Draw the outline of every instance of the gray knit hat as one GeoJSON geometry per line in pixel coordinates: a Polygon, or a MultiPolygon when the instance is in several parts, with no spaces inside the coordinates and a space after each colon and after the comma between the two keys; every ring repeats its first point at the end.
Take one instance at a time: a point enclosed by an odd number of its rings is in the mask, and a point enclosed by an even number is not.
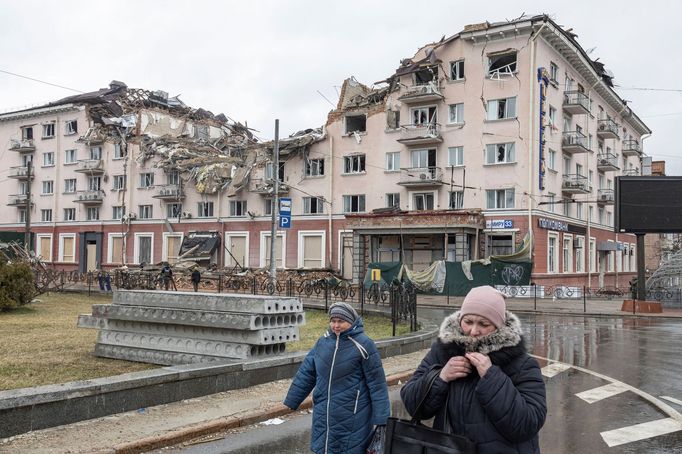
{"type": "Polygon", "coordinates": [[[346,303],[341,302],[337,302],[332,305],[329,310],[329,316],[330,320],[333,318],[338,318],[348,322],[348,323],[352,324],[356,321],[359,316],[357,312],[353,307],[346,303]]]}

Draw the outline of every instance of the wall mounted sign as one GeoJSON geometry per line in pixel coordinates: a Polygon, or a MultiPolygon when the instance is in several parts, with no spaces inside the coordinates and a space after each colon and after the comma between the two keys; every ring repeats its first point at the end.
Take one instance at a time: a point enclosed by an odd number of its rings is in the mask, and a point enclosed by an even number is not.
{"type": "Polygon", "coordinates": [[[489,229],[508,229],[513,228],[513,221],[511,220],[486,220],[486,228],[489,229]]]}
{"type": "Polygon", "coordinates": [[[539,189],[544,191],[545,167],[545,131],[546,123],[545,119],[546,115],[546,91],[549,84],[549,74],[545,68],[538,68],[537,76],[539,84],[540,91],[539,101],[540,105],[539,112],[539,144],[538,148],[539,170],[539,189]]]}
{"type": "Polygon", "coordinates": [[[568,232],[569,228],[568,223],[552,219],[538,218],[538,225],[540,228],[559,231],[563,231],[568,232]]]}

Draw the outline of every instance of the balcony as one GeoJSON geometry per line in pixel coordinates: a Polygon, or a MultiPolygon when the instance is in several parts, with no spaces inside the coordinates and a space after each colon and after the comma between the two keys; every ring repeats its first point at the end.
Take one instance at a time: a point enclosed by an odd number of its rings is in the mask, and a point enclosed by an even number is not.
{"type": "Polygon", "coordinates": [[[625,176],[640,176],[640,172],[639,169],[634,168],[630,168],[628,169],[624,169],[622,175],[625,176]]]}
{"type": "Polygon", "coordinates": [[[401,138],[397,139],[398,142],[408,146],[417,145],[427,145],[438,144],[443,142],[440,132],[440,124],[420,124],[414,125],[407,125],[401,126],[401,138]]]}
{"type": "Polygon", "coordinates": [[[106,139],[106,137],[104,133],[101,129],[92,127],[88,129],[84,135],[79,137],[80,138],[75,141],[81,143],[85,143],[89,145],[98,145],[104,143],[106,139]]]}
{"type": "Polygon", "coordinates": [[[633,139],[628,139],[623,141],[622,148],[622,154],[627,157],[636,156],[640,156],[641,152],[640,144],[637,140],[633,139]]]}
{"type": "MultiPolygon", "coordinates": [[[[263,196],[272,196],[274,192],[274,181],[269,178],[267,179],[252,179],[251,182],[250,192],[257,193],[263,196]]],[[[289,193],[289,185],[280,182],[278,186],[278,195],[284,195],[289,193]]]]}
{"type": "Polygon", "coordinates": [[[562,133],[562,151],[572,154],[583,153],[590,151],[588,147],[588,140],[586,136],[581,132],[577,131],[570,131],[562,133]]]}
{"type": "Polygon", "coordinates": [[[168,185],[157,186],[155,187],[156,191],[152,197],[155,198],[170,201],[179,201],[185,198],[185,195],[179,185],[175,184],[166,184],[168,185]]]}
{"type": "Polygon", "coordinates": [[[22,153],[35,152],[35,145],[33,139],[24,139],[20,140],[12,139],[9,149],[12,151],[16,151],[22,153]]]}
{"type": "Polygon", "coordinates": [[[610,119],[601,119],[603,120],[598,120],[597,135],[599,138],[606,139],[619,139],[618,126],[614,120],[610,119]]]}
{"type": "MultiPolygon", "coordinates": [[[[12,178],[22,180],[28,180],[28,167],[24,166],[18,167],[10,167],[9,171],[8,178],[12,178]]],[[[32,179],[36,176],[32,172],[31,179],[32,179]]]]}
{"type": "Polygon", "coordinates": [[[435,102],[442,101],[444,98],[440,91],[440,87],[435,82],[430,82],[426,84],[415,85],[408,87],[402,95],[398,99],[407,105],[425,102],[435,102]]]}
{"type": "Polygon", "coordinates": [[[443,184],[443,172],[441,168],[437,167],[416,167],[414,168],[402,168],[400,180],[398,184],[408,187],[428,187],[439,186],[443,184]]]}
{"type": "Polygon", "coordinates": [[[78,160],[78,166],[75,170],[76,172],[85,173],[92,175],[100,175],[104,173],[104,164],[103,160],[99,159],[89,159],[85,160],[78,160]]]}
{"type": "Polygon", "coordinates": [[[8,201],[7,205],[9,206],[22,207],[26,207],[27,202],[28,198],[28,195],[24,194],[19,194],[17,195],[10,195],[8,201]]]}
{"type": "Polygon", "coordinates": [[[586,194],[591,192],[591,187],[587,178],[587,177],[577,174],[569,174],[563,176],[562,187],[562,192],[570,194],[586,194]]]}
{"type": "Polygon", "coordinates": [[[600,205],[613,205],[615,202],[615,195],[613,189],[599,189],[597,196],[597,203],[600,205]]]}
{"type": "Polygon", "coordinates": [[[104,196],[104,192],[100,190],[88,190],[84,191],[77,191],[77,197],[74,202],[82,203],[85,205],[97,205],[102,203],[104,196]]]}
{"type": "Polygon", "coordinates": [[[582,92],[578,91],[565,91],[564,93],[563,110],[571,115],[575,115],[590,114],[590,101],[588,97],[582,92]]]}
{"type": "Polygon", "coordinates": [[[615,171],[619,170],[617,156],[611,153],[602,153],[598,154],[597,161],[597,166],[598,170],[603,172],[610,171],[615,171]]]}

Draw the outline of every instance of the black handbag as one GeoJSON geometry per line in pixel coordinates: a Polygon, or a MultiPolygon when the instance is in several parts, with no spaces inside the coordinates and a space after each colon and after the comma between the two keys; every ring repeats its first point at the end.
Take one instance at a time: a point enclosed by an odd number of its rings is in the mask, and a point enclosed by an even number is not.
{"type": "MultiPolygon", "coordinates": [[[[436,378],[440,373],[440,368],[432,368],[428,373],[421,390],[419,402],[411,421],[390,417],[387,422],[384,454],[476,454],[477,450],[474,442],[463,436],[437,430],[422,424],[419,417],[421,408],[436,378]]],[[[445,427],[447,431],[449,427],[447,420],[447,398],[445,408],[445,427]]]]}

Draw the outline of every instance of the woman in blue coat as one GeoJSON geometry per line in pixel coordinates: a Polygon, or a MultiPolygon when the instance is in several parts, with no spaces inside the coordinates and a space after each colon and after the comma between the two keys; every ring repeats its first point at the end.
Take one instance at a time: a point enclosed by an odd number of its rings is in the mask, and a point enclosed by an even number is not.
{"type": "Polygon", "coordinates": [[[438,338],[412,377],[401,390],[401,396],[407,410],[414,416],[423,381],[432,369],[440,370],[417,416],[423,420],[435,416],[434,428],[465,436],[476,443],[479,454],[494,453],[539,453],[538,433],[544,423],[547,411],[545,386],[538,363],[526,352],[519,319],[506,309],[503,295],[491,286],[474,287],[465,297],[461,310],[445,318],[441,326],[438,338]]]}
{"type": "Polygon", "coordinates": [[[390,405],[385,375],[379,354],[374,343],[364,332],[362,321],[353,307],[345,303],[334,303],[329,310],[330,326],[307,355],[295,376],[284,402],[287,407],[295,410],[308,395],[313,392],[313,415],[311,439],[311,450],[318,454],[363,454],[371,438],[373,426],[386,424],[390,411],[390,405]]]}

